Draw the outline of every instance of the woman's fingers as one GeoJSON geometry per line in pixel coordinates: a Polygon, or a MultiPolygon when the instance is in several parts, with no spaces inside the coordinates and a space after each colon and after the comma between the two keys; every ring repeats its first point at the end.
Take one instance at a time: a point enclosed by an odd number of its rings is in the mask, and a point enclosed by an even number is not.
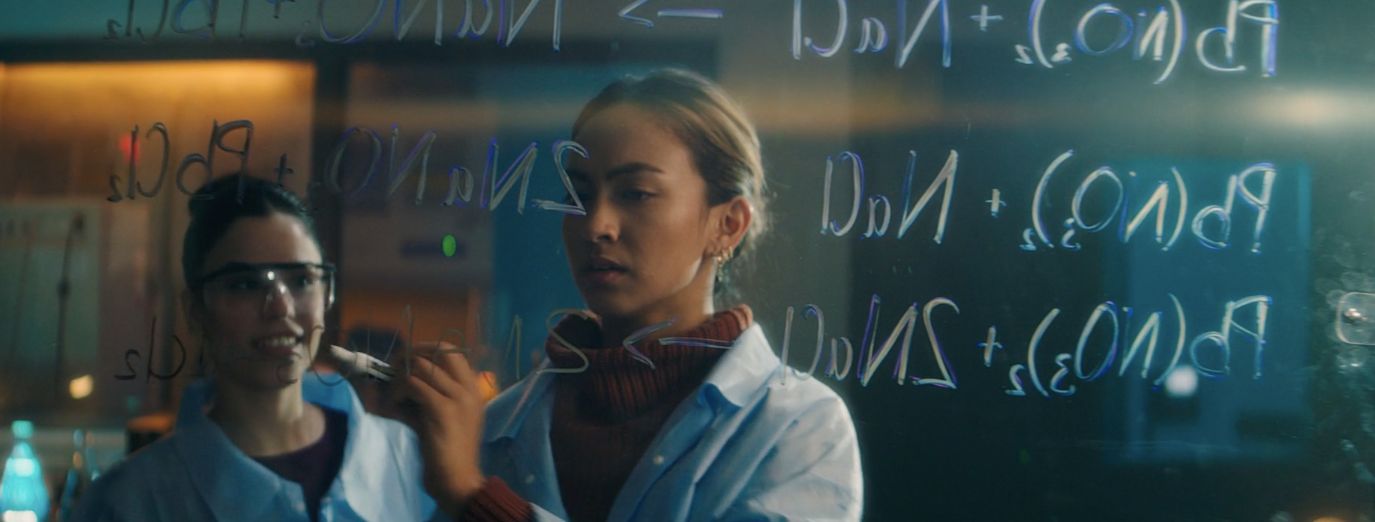
{"type": "Polygon", "coordinates": [[[412,361],[411,376],[421,382],[426,384],[435,391],[449,398],[458,398],[463,392],[462,386],[449,374],[449,370],[445,369],[423,357],[414,357],[412,361]]]}
{"type": "Polygon", "coordinates": [[[478,416],[485,402],[481,390],[480,379],[463,354],[453,345],[433,346],[418,349],[427,356],[416,355],[409,359],[410,374],[406,376],[405,396],[410,397],[433,414],[439,411],[458,413],[467,418],[467,412],[476,411],[478,416]]]}
{"type": "Polygon", "coordinates": [[[446,342],[439,342],[437,343],[429,342],[419,343],[410,348],[410,352],[412,356],[429,358],[434,361],[439,354],[449,352],[462,353],[462,349],[452,343],[446,342]]]}
{"type": "Polygon", "coordinates": [[[479,443],[483,428],[484,399],[476,388],[477,376],[463,355],[454,346],[417,349],[426,356],[416,355],[409,360],[410,374],[404,376],[404,393],[412,400],[403,404],[408,424],[420,435],[421,450],[425,457],[424,476],[427,490],[437,501],[452,508],[477,492],[484,480],[479,465],[479,443]]]}
{"type": "MultiPolygon", "coordinates": [[[[479,388],[477,371],[474,371],[463,350],[450,343],[431,343],[416,346],[414,352],[416,357],[422,357],[433,363],[438,368],[448,375],[448,377],[471,393],[475,393],[479,388]]],[[[422,371],[433,371],[428,369],[422,371]]]]}
{"type": "MultiPolygon", "coordinates": [[[[459,350],[456,346],[448,342],[432,343],[416,343],[405,348],[389,351],[384,357],[384,362],[399,371],[404,368],[408,368],[414,358],[423,357],[432,361],[436,360],[435,356],[438,352],[446,350],[459,350]]],[[[412,367],[409,371],[414,372],[412,367]]]]}
{"type": "Polygon", "coordinates": [[[456,350],[441,350],[435,354],[437,364],[457,383],[465,388],[471,393],[476,391],[478,378],[468,362],[466,357],[456,350]]]}
{"type": "Polygon", "coordinates": [[[407,388],[407,396],[423,407],[433,410],[439,409],[441,405],[449,403],[447,397],[439,391],[433,388],[430,384],[414,374],[406,378],[407,388]]]}

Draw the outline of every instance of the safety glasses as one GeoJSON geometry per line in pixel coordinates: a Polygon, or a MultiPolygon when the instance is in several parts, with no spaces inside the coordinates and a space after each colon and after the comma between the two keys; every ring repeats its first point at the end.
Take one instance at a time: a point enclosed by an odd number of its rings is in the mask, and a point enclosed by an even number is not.
{"type": "Polygon", "coordinates": [[[328,263],[279,263],[257,264],[232,262],[201,277],[197,282],[207,306],[213,310],[240,312],[262,311],[275,299],[290,298],[292,305],[298,310],[328,309],[332,307],[335,267],[328,263]]]}

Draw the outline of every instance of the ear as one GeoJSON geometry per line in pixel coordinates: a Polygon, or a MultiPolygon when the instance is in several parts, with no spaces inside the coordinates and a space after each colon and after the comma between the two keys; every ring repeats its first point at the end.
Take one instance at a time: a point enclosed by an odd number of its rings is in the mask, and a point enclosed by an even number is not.
{"type": "Polygon", "coordinates": [[[717,206],[714,210],[715,235],[713,239],[717,249],[725,249],[733,254],[735,249],[741,242],[748,231],[752,220],[752,208],[748,201],[742,196],[738,196],[717,206]]]}

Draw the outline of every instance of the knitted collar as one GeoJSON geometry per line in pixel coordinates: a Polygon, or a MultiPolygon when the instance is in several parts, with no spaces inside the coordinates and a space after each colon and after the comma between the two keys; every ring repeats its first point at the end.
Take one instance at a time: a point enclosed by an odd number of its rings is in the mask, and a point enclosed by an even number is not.
{"type": "MultiPolygon", "coordinates": [[[[594,320],[579,316],[567,316],[554,330],[588,358],[588,370],[575,374],[561,375],[592,408],[610,420],[631,418],[666,400],[677,400],[701,383],[725,350],[676,344],[664,345],[656,341],[642,341],[633,345],[635,349],[653,362],[653,368],[641,361],[625,346],[603,346],[600,325],[594,320]]],[[[752,324],[752,312],[747,305],[740,306],[716,313],[701,325],[676,337],[701,339],[728,344],[733,342],[752,324]]],[[[545,349],[553,368],[578,368],[583,366],[583,358],[551,336],[546,341],[545,349]]]]}

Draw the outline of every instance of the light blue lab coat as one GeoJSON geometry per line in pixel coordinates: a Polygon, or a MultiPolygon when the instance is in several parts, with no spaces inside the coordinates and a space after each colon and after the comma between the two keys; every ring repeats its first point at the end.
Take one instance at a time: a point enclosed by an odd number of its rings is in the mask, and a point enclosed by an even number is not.
{"type": "MultiPolygon", "coordinates": [[[[785,366],[773,352],[758,325],[753,325],[740,336],[698,389],[674,411],[629,476],[610,509],[609,520],[758,520],[763,519],[858,520],[861,514],[863,489],[857,436],[845,404],[830,388],[785,366]]],[[[496,398],[488,407],[481,460],[487,474],[501,477],[510,487],[534,505],[538,519],[567,519],[559,489],[549,438],[555,374],[537,371],[496,398]]]]}
{"type": "MultiPolygon", "coordinates": [[[[185,390],[174,433],[141,450],[99,478],[83,498],[74,520],[161,521],[309,521],[301,487],[264,467],[238,449],[203,411],[212,386],[206,381],[196,381],[185,390]]],[[[435,514],[435,504],[423,490],[421,458],[415,434],[401,423],[366,413],[351,386],[336,375],[307,374],[303,379],[304,400],[348,414],[348,432],[339,473],[321,501],[319,519],[323,522],[362,520],[424,520],[435,514]]]]}

